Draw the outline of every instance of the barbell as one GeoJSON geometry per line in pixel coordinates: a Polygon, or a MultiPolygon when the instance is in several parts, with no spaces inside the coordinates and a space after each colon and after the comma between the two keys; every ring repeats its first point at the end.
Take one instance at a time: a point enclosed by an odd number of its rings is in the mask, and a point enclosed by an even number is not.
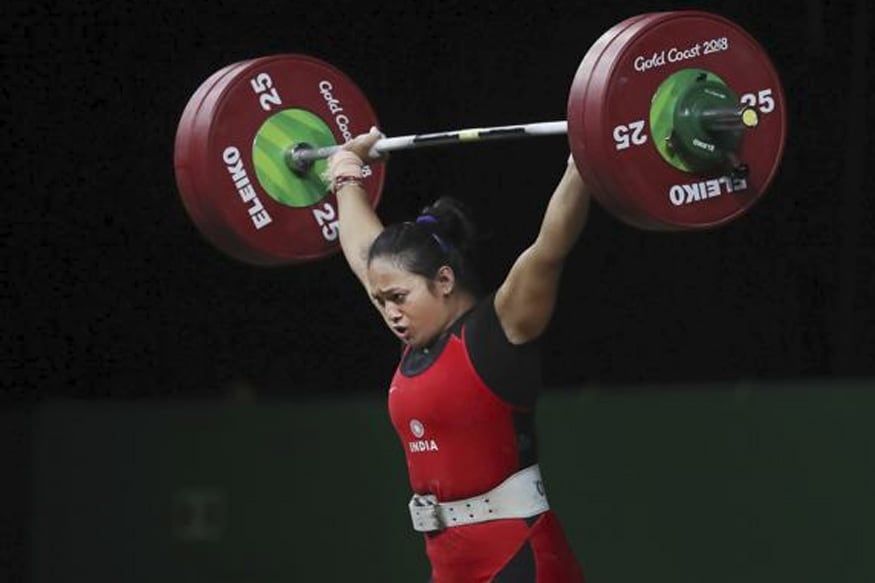
{"type": "MultiPolygon", "coordinates": [[[[641,229],[678,230],[713,228],[733,220],[753,206],[772,182],[782,157],[786,133],[786,112],[780,79],[766,52],[744,29],[723,17],[697,10],[643,14],[626,19],[605,32],[587,51],[572,81],[567,104],[567,120],[382,138],[374,147],[383,152],[459,143],[566,134],[574,161],[599,203],[619,219],[641,229]]],[[[224,253],[255,265],[281,265],[326,257],[339,248],[336,198],[321,176],[328,156],[343,143],[379,124],[376,114],[359,87],[341,71],[322,60],[299,54],[282,54],[241,61],[222,68],[202,83],[188,101],[177,127],[174,154],[175,177],[184,207],[202,234],[224,253]]],[[[373,207],[379,203],[385,179],[385,163],[366,166],[364,184],[373,207]]]]}

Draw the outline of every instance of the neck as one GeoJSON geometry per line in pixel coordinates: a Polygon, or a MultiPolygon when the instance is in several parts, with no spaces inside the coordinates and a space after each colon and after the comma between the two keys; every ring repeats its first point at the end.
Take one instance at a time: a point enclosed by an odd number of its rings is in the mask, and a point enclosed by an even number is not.
{"type": "Polygon", "coordinates": [[[438,333],[422,345],[413,346],[414,349],[428,353],[433,346],[442,339],[459,319],[476,304],[476,299],[472,294],[456,292],[445,298],[446,314],[446,319],[442,327],[438,333]]]}
{"type": "Polygon", "coordinates": [[[444,327],[444,331],[448,330],[456,321],[476,304],[476,299],[472,294],[465,292],[458,292],[450,295],[447,299],[447,304],[449,317],[444,327]]]}

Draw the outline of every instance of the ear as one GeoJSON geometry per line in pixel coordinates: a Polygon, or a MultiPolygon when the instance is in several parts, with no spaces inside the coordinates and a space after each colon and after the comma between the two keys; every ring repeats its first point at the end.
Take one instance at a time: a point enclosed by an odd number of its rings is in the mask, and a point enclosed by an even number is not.
{"type": "Polygon", "coordinates": [[[455,275],[453,269],[447,265],[443,265],[438,271],[434,279],[434,283],[438,294],[444,297],[449,296],[453,291],[455,287],[455,275]]]}

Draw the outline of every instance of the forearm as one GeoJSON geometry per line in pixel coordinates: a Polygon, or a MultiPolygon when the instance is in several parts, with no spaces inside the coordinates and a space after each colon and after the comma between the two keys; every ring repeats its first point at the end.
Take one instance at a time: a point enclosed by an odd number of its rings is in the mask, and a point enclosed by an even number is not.
{"type": "Polygon", "coordinates": [[[351,183],[339,188],[337,192],[337,199],[339,218],[339,235],[342,252],[352,270],[362,283],[366,285],[366,260],[368,250],[371,244],[383,229],[381,221],[370,204],[366,191],[359,184],[351,183]]]}
{"type": "Polygon", "coordinates": [[[383,229],[382,224],[371,205],[367,193],[362,185],[364,161],[374,161],[370,154],[373,146],[382,135],[373,127],[369,133],[360,135],[348,142],[328,159],[326,177],[336,195],[338,208],[339,234],[341,249],[351,269],[367,289],[367,254],[371,244],[383,229]]]}
{"type": "Polygon", "coordinates": [[[535,246],[545,259],[561,262],[571,250],[583,229],[589,212],[590,197],[588,189],[573,164],[570,163],[551,197],[545,213],[535,246]]]}

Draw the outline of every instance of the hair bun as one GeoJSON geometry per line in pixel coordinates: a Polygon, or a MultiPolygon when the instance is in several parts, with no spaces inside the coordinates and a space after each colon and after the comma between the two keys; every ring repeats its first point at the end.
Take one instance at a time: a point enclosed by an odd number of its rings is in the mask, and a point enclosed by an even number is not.
{"type": "Polygon", "coordinates": [[[469,257],[476,237],[476,229],[469,208],[458,200],[448,196],[443,196],[422,210],[416,222],[430,229],[452,245],[464,256],[469,257]]]}

